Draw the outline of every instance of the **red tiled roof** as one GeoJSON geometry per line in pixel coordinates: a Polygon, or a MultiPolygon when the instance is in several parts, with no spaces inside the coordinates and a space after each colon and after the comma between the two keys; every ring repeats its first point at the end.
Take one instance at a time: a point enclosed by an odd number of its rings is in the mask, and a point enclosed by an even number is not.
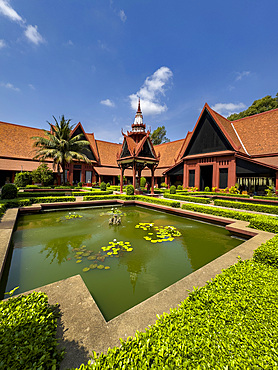
{"type": "Polygon", "coordinates": [[[158,168],[165,167],[169,167],[175,164],[175,163],[179,158],[180,153],[181,149],[185,144],[186,140],[186,137],[185,139],[181,139],[176,141],[173,141],[168,143],[164,143],[159,145],[155,145],[154,148],[157,155],[161,154],[160,155],[160,158],[158,166],[158,168]]]}
{"type": "Polygon", "coordinates": [[[44,130],[40,129],[13,124],[2,122],[0,122],[0,156],[5,157],[27,159],[32,159],[37,151],[33,148],[34,140],[30,138],[34,136],[44,136],[44,130]]]}
{"type": "MultiPolygon", "coordinates": [[[[36,161],[12,159],[0,158],[0,170],[15,171],[32,171],[38,168],[38,167],[41,163],[42,162],[36,161]]],[[[53,168],[52,163],[47,163],[49,168],[53,171],[53,168]]]]}
{"type": "Polygon", "coordinates": [[[232,122],[249,155],[256,155],[272,153],[278,153],[278,109],[272,110],[255,115],[246,117],[232,122]]]}
{"type": "Polygon", "coordinates": [[[121,144],[114,143],[98,140],[96,140],[96,144],[98,151],[100,160],[100,164],[103,166],[113,166],[118,167],[117,162],[117,153],[119,153],[121,149],[121,144]]]}

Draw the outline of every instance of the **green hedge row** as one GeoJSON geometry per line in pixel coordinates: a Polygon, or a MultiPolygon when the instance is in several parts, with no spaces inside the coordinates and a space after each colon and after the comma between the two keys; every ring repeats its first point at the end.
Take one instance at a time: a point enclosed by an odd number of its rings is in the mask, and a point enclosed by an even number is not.
{"type": "Polygon", "coordinates": [[[14,198],[16,199],[2,200],[1,199],[1,203],[5,205],[6,208],[11,208],[27,206],[31,205],[32,203],[30,199],[24,199],[14,198]]]}
{"type": "Polygon", "coordinates": [[[261,212],[265,213],[278,214],[278,206],[259,204],[247,203],[230,201],[222,200],[214,200],[214,205],[231,208],[248,210],[251,211],[261,212]]]}
{"type": "Polygon", "coordinates": [[[58,192],[52,191],[54,192],[20,192],[18,193],[18,197],[25,198],[37,197],[52,196],[65,196],[65,192],[58,192]]]}
{"type": "Polygon", "coordinates": [[[194,204],[183,204],[181,208],[186,210],[224,217],[245,221],[250,222],[249,227],[269,232],[278,233],[278,218],[270,216],[262,215],[257,215],[252,213],[233,211],[234,210],[223,209],[211,206],[205,206],[194,204]]]}
{"type": "Polygon", "coordinates": [[[0,217],[5,213],[7,206],[6,208],[6,204],[0,204],[0,217]]]}
{"type": "Polygon", "coordinates": [[[274,200],[278,202],[278,196],[274,197],[260,196],[253,196],[254,199],[259,199],[270,200],[274,200]]]}
{"type": "Polygon", "coordinates": [[[83,197],[83,201],[99,200],[112,199],[133,200],[137,200],[145,202],[157,204],[164,205],[176,208],[180,208],[180,202],[167,200],[166,199],[154,198],[146,196],[138,195],[131,196],[127,195],[119,194],[118,195],[114,195],[96,196],[85,196],[83,197]]]}
{"type": "Polygon", "coordinates": [[[42,197],[32,198],[31,201],[33,203],[44,203],[61,202],[73,202],[77,199],[73,196],[61,196],[57,197],[42,197]]]}
{"type": "Polygon", "coordinates": [[[54,306],[49,306],[47,296],[43,293],[34,292],[26,296],[23,295],[11,298],[8,300],[0,302],[0,369],[58,369],[61,360],[64,354],[57,351],[57,341],[56,337],[57,323],[57,315],[54,306]]]}
{"type": "Polygon", "coordinates": [[[211,202],[210,198],[195,197],[187,195],[174,194],[170,194],[166,193],[168,194],[164,194],[165,199],[166,198],[182,200],[188,202],[192,202],[199,203],[208,204],[211,202]]]}
{"type": "Polygon", "coordinates": [[[265,243],[264,243],[255,250],[254,255],[254,260],[257,262],[261,262],[265,264],[270,265],[276,268],[278,268],[278,235],[277,235],[265,243]]]}
{"type": "Polygon", "coordinates": [[[163,313],[154,325],[150,326],[143,332],[136,332],[135,336],[121,341],[121,346],[108,349],[107,354],[94,354],[94,363],[80,366],[79,370],[114,369],[218,369],[277,369],[278,363],[278,350],[277,346],[278,328],[277,284],[278,276],[278,270],[272,267],[252,261],[241,261],[224,271],[205,286],[190,293],[188,298],[180,304],[178,308],[171,309],[170,314],[163,313]]]}
{"type": "Polygon", "coordinates": [[[194,196],[199,195],[209,195],[223,197],[221,196],[227,197],[244,198],[250,198],[250,196],[249,195],[239,194],[221,193],[219,192],[203,192],[199,191],[193,192],[189,192],[184,190],[178,191],[180,190],[177,190],[177,194],[188,195],[194,196]]]}
{"type": "Polygon", "coordinates": [[[108,195],[113,194],[113,190],[99,191],[101,190],[97,190],[93,191],[89,191],[83,192],[85,191],[79,192],[72,192],[72,195],[75,196],[80,196],[85,195],[83,196],[88,196],[93,195],[91,196],[98,195],[108,195]]]}

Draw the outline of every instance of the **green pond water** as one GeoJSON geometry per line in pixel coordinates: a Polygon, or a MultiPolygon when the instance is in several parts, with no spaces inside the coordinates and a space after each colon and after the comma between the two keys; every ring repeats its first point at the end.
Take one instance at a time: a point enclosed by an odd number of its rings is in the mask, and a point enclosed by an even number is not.
{"type": "Polygon", "coordinates": [[[48,212],[37,214],[20,216],[13,237],[14,248],[10,260],[10,268],[2,280],[1,287],[2,293],[19,285],[18,293],[42,286],[77,274],[81,275],[85,283],[106,319],[109,320],[165,288],[240,244],[241,240],[231,237],[225,228],[215,226],[144,208],[133,207],[116,207],[122,213],[120,226],[109,225],[111,207],[48,212]],[[71,218],[73,214],[83,217],[71,218]]]}

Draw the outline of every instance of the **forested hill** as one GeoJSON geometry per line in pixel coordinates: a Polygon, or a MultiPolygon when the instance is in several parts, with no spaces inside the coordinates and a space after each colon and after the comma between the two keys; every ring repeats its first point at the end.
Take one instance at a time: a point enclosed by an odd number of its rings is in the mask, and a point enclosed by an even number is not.
{"type": "Polygon", "coordinates": [[[277,108],[278,108],[278,92],[274,98],[273,98],[269,95],[266,96],[258,100],[255,100],[249,108],[244,111],[237,113],[232,114],[228,117],[226,118],[231,121],[232,121],[256,114],[271,110],[277,108]]]}

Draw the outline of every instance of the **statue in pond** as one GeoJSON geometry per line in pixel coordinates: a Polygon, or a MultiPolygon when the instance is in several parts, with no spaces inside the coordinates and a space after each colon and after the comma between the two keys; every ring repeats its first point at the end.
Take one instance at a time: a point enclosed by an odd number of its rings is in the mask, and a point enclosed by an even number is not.
{"type": "Polygon", "coordinates": [[[119,215],[115,214],[114,214],[110,217],[109,221],[109,225],[120,225],[121,223],[121,217],[119,215]]]}

